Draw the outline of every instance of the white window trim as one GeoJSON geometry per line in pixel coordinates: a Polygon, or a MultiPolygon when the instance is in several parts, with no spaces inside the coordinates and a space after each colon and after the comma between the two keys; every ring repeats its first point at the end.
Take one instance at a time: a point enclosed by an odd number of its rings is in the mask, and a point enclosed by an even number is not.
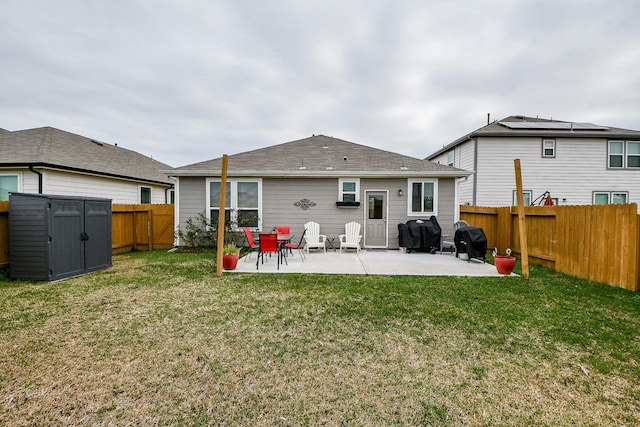
{"type": "Polygon", "coordinates": [[[636,170],[640,169],[640,167],[630,166],[628,166],[628,161],[630,156],[636,157],[640,157],[640,155],[638,154],[629,154],[629,152],[628,147],[630,143],[635,143],[640,144],[640,141],[625,141],[624,148],[625,153],[624,158],[625,167],[629,169],[636,170]]]}
{"type": "Polygon", "coordinates": [[[21,172],[17,172],[13,173],[5,172],[7,173],[0,173],[0,176],[13,176],[17,177],[17,192],[22,192],[22,174],[21,172]]]}
{"type": "Polygon", "coordinates": [[[556,140],[551,138],[547,138],[542,140],[542,157],[545,158],[555,158],[556,156],[556,140]],[[545,153],[546,149],[546,143],[551,141],[552,145],[552,154],[548,155],[545,153]]]}
{"type": "Polygon", "coordinates": [[[453,167],[455,164],[455,149],[453,149],[448,152],[447,153],[447,165],[453,167]]]}
{"type": "Polygon", "coordinates": [[[152,204],[153,200],[153,188],[150,186],[143,185],[139,185],[138,188],[138,202],[143,205],[142,198],[142,190],[145,189],[149,189],[149,204],[152,204]]]}
{"type": "Polygon", "coordinates": [[[612,200],[614,195],[625,195],[626,201],[625,203],[629,203],[629,193],[626,191],[593,191],[592,196],[592,204],[596,205],[596,196],[599,195],[607,195],[607,203],[605,204],[613,204],[612,200]]]}
{"type": "MultiPolygon", "coordinates": [[[[249,227],[251,230],[256,231],[262,230],[262,178],[233,178],[226,181],[230,184],[230,194],[229,209],[233,212],[238,210],[237,191],[237,186],[238,182],[256,182],[258,185],[258,227],[249,227]]],[[[215,182],[221,182],[221,178],[206,178],[205,194],[205,213],[208,221],[212,221],[211,214],[210,198],[210,183],[215,182]]],[[[235,218],[232,218],[232,222],[235,222],[235,218]]]]}
{"type": "Polygon", "coordinates": [[[624,141],[616,140],[608,140],[607,145],[607,168],[610,169],[624,169],[625,165],[625,148],[624,150],[625,145],[624,141]],[[611,148],[611,144],[613,143],[622,143],[622,153],[620,154],[616,153],[615,155],[618,156],[622,156],[622,165],[618,167],[619,166],[611,166],[611,155],[612,157],[611,148]]]}
{"type": "MultiPolygon", "coordinates": [[[[533,194],[532,190],[523,190],[523,202],[524,200],[524,195],[527,194],[529,195],[529,204],[525,204],[525,206],[530,206],[530,205],[533,200],[533,194]]],[[[513,190],[512,193],[512,206],[517,206],[517,190],[513,190]]]]}
{"type": "MultiPolygon", "coordinates": [[[[607,140],[607,169],[619,170],[624,169],[638,170],[640,167],[628,166],[629,153],[628,146],[631,143],[636,143],[640,144],[640,141],[634,140],[607,140]],[[611,143],[622,143],[622,153],[620,154],[617,153],[612,155],[618,156],[622,156],[622,166],[611,166],[611,143]]],[[[638,157],[640,155],[634,154],[632,156],[638,157]]]]}
{"type": "MultiPolygon", "coordinates": [[[[360,178],[339,178],[338,197],[338,201],[340,202],[344,202],[343,197],[344,193],[343,188],[343,183],[348,182],[353,182],[356,184],[355,193],[355,202],[360,202],[360,178]]],[[[350,192],[347,193],[350,194],[350,192]]]]}
{"type": "Polygon", "coordinates": [[[414,217],[424,217],[425,215],[434,216],[438,216],[438,198],[439,200],[438,191],[438,179],[409,179],[408,181],[407,190],[408,194],[407,201],[407,216],[414,217]],[[433,212],[412,212],[413,183],[432,183],[433,185],[434,196],[433,205],[433,212]]]}

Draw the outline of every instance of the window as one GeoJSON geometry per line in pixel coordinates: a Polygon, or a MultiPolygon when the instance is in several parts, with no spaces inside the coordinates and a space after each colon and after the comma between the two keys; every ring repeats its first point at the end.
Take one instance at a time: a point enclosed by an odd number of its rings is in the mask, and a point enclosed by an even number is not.
{"type": "MultiPolygon", "coordinates": [[[[260,229],[261,207],[261,180],[228,180],[226,184],[225,201],[225,222],[231,222],[234,227],[250,227],[260,229]]],[[[219,215],[220,193],[220,180],[208,180],[209,191],[207,195],[207,207],[208,219],[212,222],[217,222],[219,215]]]]}
{"type": "Polygon", "coordinates": [[[640,141],[609,141],[608,146],[608,168],[640,168],[640,141]]]}
{"type": "Polygon", "coordinates": [[[339,179],[339,192],[338,201],[345,202],[359,202],[359,179],[339,179]]]}
{"type": "Polygon", "coordinates": [[[555,139],[544,139],[542,142],[542,157],[551,158],[555,157],[555,146],[556,142],[555,139]]]}
{"type": "Polygon", "coordinates": [[[614,191],[610,192],[606,191],[600,192],[593,192],[593,204],[623,204],[627,203],[628,199],[628,192],[618,192],[614,191]]]}
{"type": "MultiPolygon", "coordinates": [[[[531,205],[532,197],[532,191],[530,190],[523,190],[523,202],[524,206],[529,206],[531,205]]],[[[517,206],[518,205],[517,200],[517,194],[516,190],[513,190],[513,206],[517,206]]]]}
{"type": "Polygon", "coordinates": [[[9,193],[14,192],[18,192],[18,175],[0,175],[0,200],[5,201],[9,200],[9,193]]]}
{"type": "Polygon", "coordinates": [[[410,194],[408,198],[409,202],[409,215],[413,215],[416,216],[426,214],[437,215],[437,180],[432,181],[410,181],[409,184],[410,194]]]}
{"type": "Polygon", "coordinates": [[[151,191],[152,191],[150,187],[140,187],[140,203],[143,204],[151,204],[151,191]]]}
{"type": "Polygon", "coordinates": [[[455,160],[455,152],[456,151],[452,150],[447,153],[447,165],[450,166],[454,166],[455,160]]]}

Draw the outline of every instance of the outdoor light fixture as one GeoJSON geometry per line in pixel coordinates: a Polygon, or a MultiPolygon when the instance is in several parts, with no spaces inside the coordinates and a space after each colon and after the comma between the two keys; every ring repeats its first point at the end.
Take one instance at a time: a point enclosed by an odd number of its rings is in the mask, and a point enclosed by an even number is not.
{"type": "Polygon", "coordinates": [[[400,189],[398,191],[398,196],[403,196],[403,191],[404,190],[400,189]]]}

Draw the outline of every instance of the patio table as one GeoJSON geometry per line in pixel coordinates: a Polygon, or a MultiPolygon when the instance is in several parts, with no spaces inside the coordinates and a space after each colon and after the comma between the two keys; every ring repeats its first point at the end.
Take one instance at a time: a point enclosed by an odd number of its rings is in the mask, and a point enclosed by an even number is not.
{"type": "Polygon", "coordinates": [[[337,249],[334,245],[334,243],[337,238],[338,237],[327,237],[326,239],[328,243],[327,248],[328,249],[333,249],[334,251],[334,253],[337,249]]]}

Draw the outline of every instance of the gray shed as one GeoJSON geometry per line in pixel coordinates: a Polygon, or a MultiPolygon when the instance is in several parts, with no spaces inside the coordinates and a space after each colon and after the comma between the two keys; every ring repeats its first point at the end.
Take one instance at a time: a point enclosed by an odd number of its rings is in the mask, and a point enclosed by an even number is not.
{"type": "Polygon", "coordinates": [[[12,193],[9,198],[10,205],[9,212],[10,272],[12,278],[27,280],[58,280],[108,268],[112,265],[112,212],[110,199],[52,195],[12,193]]]}

